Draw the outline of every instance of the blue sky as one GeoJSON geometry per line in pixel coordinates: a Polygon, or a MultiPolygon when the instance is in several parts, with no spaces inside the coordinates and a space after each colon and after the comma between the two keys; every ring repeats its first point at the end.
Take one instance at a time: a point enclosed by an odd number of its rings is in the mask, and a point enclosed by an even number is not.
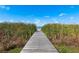
{"type": "Polygon", "coordinates": [[[77,5],[0,5],[0,22],[18,22],[29,23],[33,23],[37,25],[38,26],[43,26],[44,24],[53,23],[60,23],[64,24],[62,23],[67,24],[79,24],[79,6],[77,5]]]}

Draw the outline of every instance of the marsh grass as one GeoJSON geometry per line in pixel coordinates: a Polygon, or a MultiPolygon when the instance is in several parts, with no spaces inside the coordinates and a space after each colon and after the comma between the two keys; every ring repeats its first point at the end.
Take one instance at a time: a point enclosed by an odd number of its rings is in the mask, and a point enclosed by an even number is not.
{"type": "Polygon", "coordinates": [[[48,25],[44,25],[42,28],[43,33],[44,32],[51,42],[52,42],[59,52],[79,52],[79,25],[77,24],[46,24],[48,25]]]}
{"type": "Polygon", "coordinates": [[[32,36],[32,34],[36,31],[36,26],[34,24],[24,24],[24,23],[0,23],[0,52],[8,51],[7,52],[10,51],[10,50],[14,52],[17,52],[21,50],[21,48],[23,48],[23,46],[26,44],[27,41],[29,40],[30,37],[32,36]],[[20,49],[19,49],[20,48],[20,49]],[[13,51],[14,50],[14,51],[13,51]]]}

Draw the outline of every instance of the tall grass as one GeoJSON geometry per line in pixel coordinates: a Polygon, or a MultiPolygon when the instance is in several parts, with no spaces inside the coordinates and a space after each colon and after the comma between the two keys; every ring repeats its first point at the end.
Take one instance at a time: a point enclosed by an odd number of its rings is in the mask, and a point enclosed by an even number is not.
{"type": "Polygon", "coordinates": [[[30,24],[16,23],[0,23],[0,52],[3,52],[8,51],[15,48],[22,48],[28,40],[36,30],[36,26],[34,24],[30,24]]]}
{"type": "MultiPolygon", "coordinates": [[[[42,31],[46,34],[50,41],[57,47],[60,47],[58,46],[63,45],[69,47],[75,47],[73,48],[79,47],[79,25],[77,24],[49,24],[45,25],[42,27],[42,31]]],[[[65,49],[65,48],[64,47],[64,49],[65,49]]],[[[78,50],[78,52],[79,52],[79,51],[78,50]]]]}

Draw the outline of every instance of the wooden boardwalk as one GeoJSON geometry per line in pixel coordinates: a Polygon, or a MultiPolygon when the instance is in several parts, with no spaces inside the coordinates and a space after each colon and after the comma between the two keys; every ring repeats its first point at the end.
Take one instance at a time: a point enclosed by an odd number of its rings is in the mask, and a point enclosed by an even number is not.
{"type": "Polygon", "coordinates": [[[39,31],[37,31],[37,33],[36,31],[30,39],[22,50],[21,53],[32,53],[41,52],[39,53],[43,52],[48,53],[46,52],[50,53],[48,52],[54,53],[52,52],[57,53],[58,52],[54,46],[53,46],[49,40],[44,34],[43,32],[39,31]]]}

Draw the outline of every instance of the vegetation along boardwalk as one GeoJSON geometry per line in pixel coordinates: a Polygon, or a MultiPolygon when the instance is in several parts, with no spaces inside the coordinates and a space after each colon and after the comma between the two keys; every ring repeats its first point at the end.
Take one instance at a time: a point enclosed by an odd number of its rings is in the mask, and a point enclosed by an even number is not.
{"type": "Polygon", "coordinates": [[[26,53],[30,52],[28,53],[37,52],[47,52],[45,53],[50,52],[56,52],[57,54],[57,51],[54,46],[53,46],[49,40],[44,34],[42,31],[36,31],[30,39],[22,50],[21,53],[26,53]]]}

